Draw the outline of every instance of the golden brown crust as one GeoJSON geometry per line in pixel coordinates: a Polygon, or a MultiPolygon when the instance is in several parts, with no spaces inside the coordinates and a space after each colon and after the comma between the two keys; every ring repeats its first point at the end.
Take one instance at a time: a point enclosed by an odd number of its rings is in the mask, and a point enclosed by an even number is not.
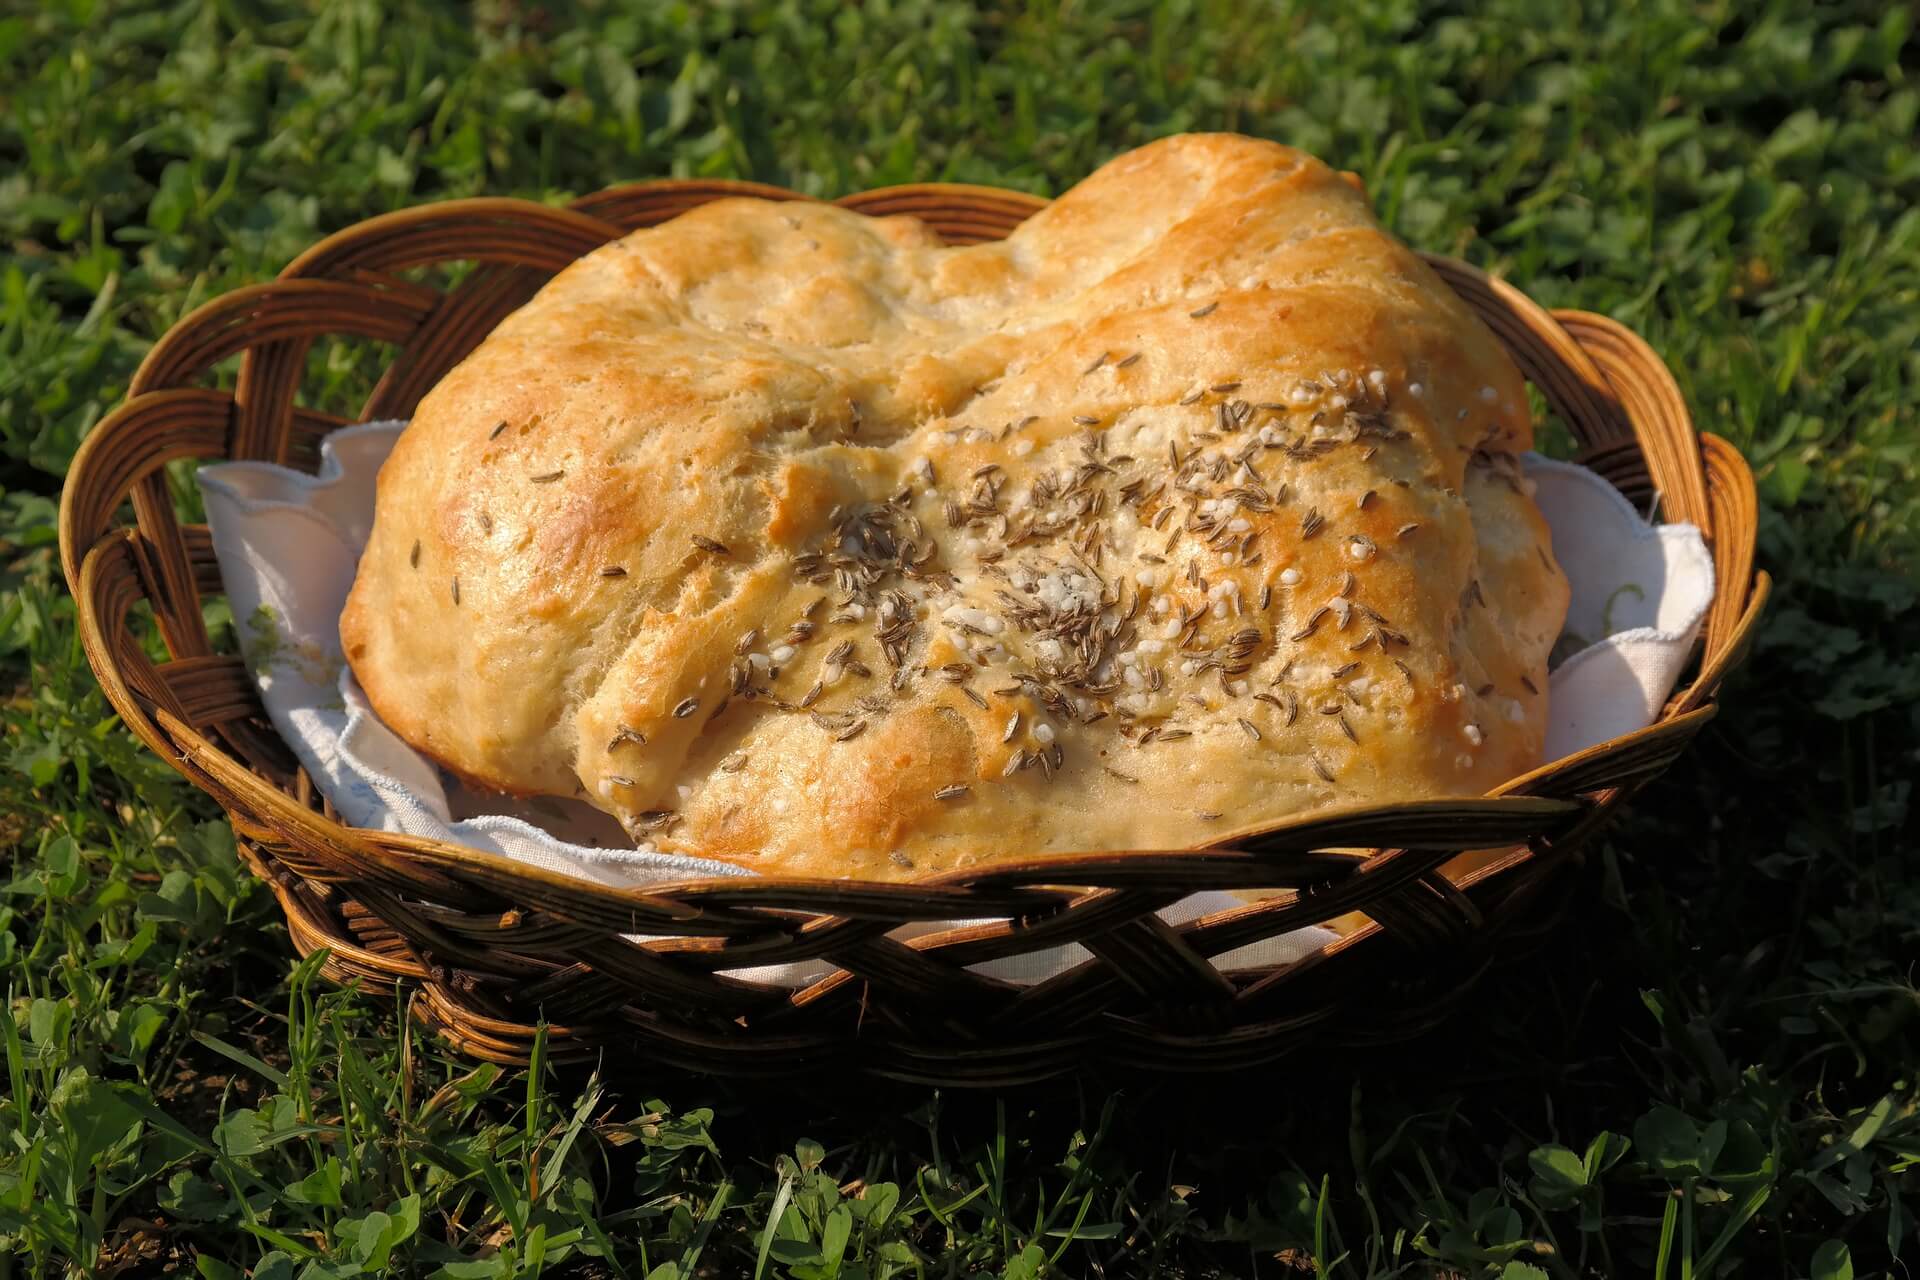
{"type": "Polygon", "coordinates": [[[945,249],[915,220],[865,218],[826,206],[722,200],[582,258],[509,319],[427,397],[381,474],[375,529],[341,625],[348,658],[381,717],[410,742],[467,776],[511,792],[585,793],[656,847],[723,858],[770,872],[896,878],[1048,849],[1186,847],[1224,829],[1331,804],[1480,792],[1538,762],[1544,731],[1547,652],[1564,616],[1567,588],[1513,458],[1532,443],[1523,382],[1494,339],[1418,258],[1381,231],[1356,187],[1298,151],[1229,135],[1185,135],[1120,156],[999,243],[945,249]]]}

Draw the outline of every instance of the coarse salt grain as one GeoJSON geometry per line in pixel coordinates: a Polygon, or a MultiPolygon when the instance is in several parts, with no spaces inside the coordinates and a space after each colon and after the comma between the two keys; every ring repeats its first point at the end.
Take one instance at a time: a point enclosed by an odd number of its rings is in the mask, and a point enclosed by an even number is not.
{"type": "Polygon", "coordinates": [[[781,645],[772,649],[769,654],[771,661],[776,664],[783,664],[791,659],[797,651],[792,645],[781,645]]]}
{"type": "Polygon", "coordinates": [[[1462,732],[1467,741],[1474,746],[1480,746],[1484,740],[1484,736],[1479,726],[1474,724],[1468,724],[1463,727],[1462,732]]]}
{"type": "Polygon", "coordinates": [[[957,626],[969,627],[989,635],[999,635],[1004,629],[1004,623],[995,615],[983,609],[962,605],[957,605],[948,609],[943,616],[946,621],[957,626]]]}
{"type": "Polygon", "coordinates": [[[1035,591],[1042,603],[1059,612],[1096,606],[1100,603],[1100,588],[1090,577],[1068,570],[1058,570],[1042,575],[1035,591]]]}
{"type": "Polygon", "coordinates": [[[1474,762],[1474,758],[1471,754],[1461,753],[1456,757],[1456,767],[1463,769],[1469,769],[1473,767],[1474,762]]]}
{"type": "Polygon", "coordinates": [[[1021,439],[1013,443],[1010,449],[1011,454],[1016,457],[1026,457],[1034,451],[1035,445],[1031,439],[1021,439]]]}
{"type": "Polygon", "coordinates": [[[1483,385],[1479,390],[1478,395],[1482,402],[1489,403],[1493,403],[1497,398],[1497,392],[1495,388],[1489,385],[1483,385]]]}
{"type": "Polygon", "coordinates": [[[1048,722],[1040,721],[1033,724],[1032,735],[1036,741],[1043,745],[1051,745],[1055,740],[1056,735],[1053,728],[1048,722]]]}
{"type": "Polygon", "coordinates": [[[1288,568],[1279,575],[1279,581],[1281,585],[1290,587],[1298,584],[1302,578],[1301,572],[1295,568],[1288,568]]]}
{"type": "Polygon", "coordinates": [[[1229,691],[1235,696],[1245,696],[1249,690],[1249,683],[1245,680],[1236,680],[1229,683],[1229,691]]]}
{"type": "Polygon", "coordinates": [[[1410,395],[1417,397],[1422,397],[1425,393],[1425,388],[1423,384],[1417,381],[1409,383],[1407,389],[1410,395]]]}

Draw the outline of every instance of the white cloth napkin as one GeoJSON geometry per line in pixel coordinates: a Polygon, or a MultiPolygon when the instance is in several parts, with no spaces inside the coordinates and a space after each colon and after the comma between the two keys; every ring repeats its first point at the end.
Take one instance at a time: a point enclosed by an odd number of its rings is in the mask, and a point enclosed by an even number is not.
{"type": "MultiPolygon", "coordinates": [[[[217,558],[241,642],[270,719],[325,795],[350,825],[439,839],[616,887],[640,887],[693,877],[752,875],[731,863],[633,850],[616,822],[581,802],[546,798],[525,802],[469,793],[379,722],[342,658],[337,625],[373,522],[376,475],[405,424],[381,421],[340,429],[326,439],[317,476],[265,463],[225,463],[198,472],[217,558]]],[[[1555,552],[1572,585],[1572,601],[1561,651],[1574,650],[1551,674],[1548,757],[1552,759],[1653,722],[1684,665],[1713,593],[1713,566],[1699,531],[1691,525],[1650,525],[1604,480],[1583,468],[1529,456],[1525,468],[1552,529],[1555,552]]],[[[1334,938],[1328,929],[1306,928],[1216,957],[1223,968],[1292,962],[1334,938]]],[[[973,966],[980,973],[1014,982],[1040,981],[1087,959],[1089,952],[1072,945],[973,966]]],[[[736,970],[736,976],[801,986],[831,971],[831,964],[817,962],[736,970]]],[[[1171,924],[1242,904],[1232,894],[1198,892],[1161,912],[1171,924]]],[[[895,932],[904,938],[950,925],[927,923],[895,932]]]]}

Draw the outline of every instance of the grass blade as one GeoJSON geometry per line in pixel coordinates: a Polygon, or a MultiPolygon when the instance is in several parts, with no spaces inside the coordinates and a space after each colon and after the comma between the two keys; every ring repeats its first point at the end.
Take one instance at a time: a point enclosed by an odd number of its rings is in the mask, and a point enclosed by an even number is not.
{"type": "Polygon", "coordinates": [[[204,1046],[270,1081],[283,1091],[289,1088],[290,1083],[288,1075],[241,1048],[203,1031],[195,1030],[192,1034],[193,1039],[204,1046]]]}
{"type": "Polygon", "coordinates": [[[753,1275],[755,1280],[760,1280],[764,1273],[772,1242],[792,1196],[795,1175],[790,1171],[783,1172],[772,1203],[769,1209],[767,1221],[761,1232],[753,1275]]]}

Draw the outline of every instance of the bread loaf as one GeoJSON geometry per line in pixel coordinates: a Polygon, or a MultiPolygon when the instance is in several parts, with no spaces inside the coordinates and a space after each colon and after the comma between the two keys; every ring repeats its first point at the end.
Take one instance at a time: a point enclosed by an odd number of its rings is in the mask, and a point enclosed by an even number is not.
{"type": "Polygon", "coordinates": [[[605,246],[559,274],[427,395],[380,475],[375,527],[341,624],[347,660],[383,721],[470,783],[516,794],[585,795],[648,846],[728,860],[769,873],[894,879],[1053,850],[1189,847],[1245,825],[1333,805],[1478,793],[1540,762],[1549,657],[1568,593],[1515,455],[1533,443],[1524,382],[1491,334],[1412,253],[1382,231],[1355,185],[1300,151],[1231,135],[1187,135],[1122,154],[998,243],[949,248],[915,219],[865,217],[818,203],[725,199],[605,246]]]}

